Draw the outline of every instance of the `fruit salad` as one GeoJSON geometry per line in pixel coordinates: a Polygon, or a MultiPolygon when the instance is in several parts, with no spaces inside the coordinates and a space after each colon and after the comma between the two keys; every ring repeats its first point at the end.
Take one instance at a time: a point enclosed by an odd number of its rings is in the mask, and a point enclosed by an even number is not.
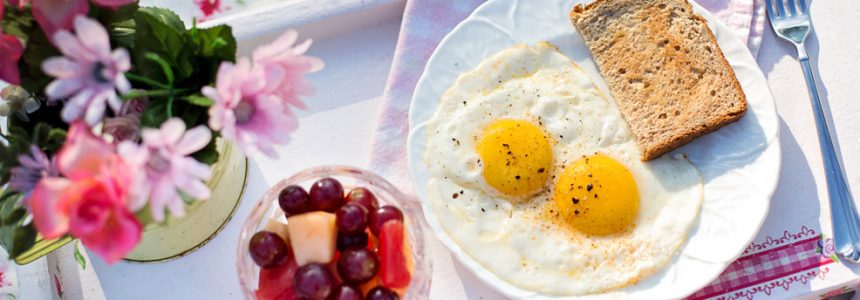
{"type": "Polygon", "coordinates": [[[277,201],[280,211],[266,220],[263,228],[253,234],[247,242],[247,251],[253,263],[259,266],[259,275],[254,296],[262,300],[303,299],[325,300],[356,299],[380,300],[399,299],[404,296],[410,284],[415,267],[402,210],[394,205],[382,205],[370,189],[358,185],[348,190],[337,179],[326,177],[315,181],[307,190],[299,185],[287,185],[277,195],[277,201]]]}

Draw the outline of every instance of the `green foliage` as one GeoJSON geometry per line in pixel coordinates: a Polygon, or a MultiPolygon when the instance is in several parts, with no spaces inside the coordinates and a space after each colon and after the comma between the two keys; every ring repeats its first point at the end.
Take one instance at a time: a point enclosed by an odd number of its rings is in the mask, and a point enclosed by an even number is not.
{"type": "Polygon", "coordinates": [[[138,73],[165,83],[164,73],[159,63],[147,58],[147,54],[153,53],[163,58],[171,67],[175,68],[175,72],[179,80],[187,78],[193,73],[192,57],[193,51],[189,46],[186,37],[184,25],[176,14],[166,9],[148,7],[140,8],[135,19],[136,25],[135,48],[133,52],[138,73]]]}
{"type": "Polygon", "coordinates": [[[190,104],[203,107],[209,107],[213,105],[214,101],[211,99],[198,94],[194,94],[196,95],[190,95],[184,98],[184,100],[190,104]]]}
{"type": "Polygon", "coordinates": [[[10,257],[16,257],[32,247],[36,241],[36,232],[32,224],[24,225],[25,216],[27,215],[26,210],[17,205],[22,197],[21,194],[5,191],[0,198],[0,243],[9,253],[10,257]]]}
{"type": "MultiPolygon", "coordinates": [[[[91,4],[89,17],[97,20],[107,28],[112,48],[124,48],[131,54],[132,70],[125,75],[132,83],[133,91],[122,99],[148,98],[141,117],[141,126],[155,128],[172,116],[180,117],[189,128],[208,123],[208,109],[214,102],[200,94],[202,87],[213,84],[218,68],[223,61],[235,62],[237,46],[230,27],[225,25],[208,28],[186,27],[176,14],[166,9],[140,6],[136,3],[114,9],[102,8],[91,4]]],[[[14,35],[23,42],[25,50],[19,63],[22,85],[31,94],[43,102],[42,108],[29,115],[32,122],[9,119],[8,133],[4,134],[7,143],[0,142],[0,187],[7,185],[11,176],[11,169],[18,166],[18,156],[29,153],[33,145],[52,157],[64,143],[68,126],[59,118],[62,105],[46,106],[43,90],[53,79],[42,72],[41,66],[46,59],[62,55],[33,19],[29,8],[22,11],[7,8],[0,24],[2,32],[14,35]]],[[[24,226],[28,211],[20,205],[24,194],[0,190],[0,242],[9,252],[12,257],[19,255],[33,246],[38,237],[31,221],[24,226]]],[[[216,146],[217,133],[213,133],[213,139],[204,149],[192,155],[198,161],[212,165],[219,157],[216,146]]],[[[80,260],[76,251],[76,259],[80,260]]]]}

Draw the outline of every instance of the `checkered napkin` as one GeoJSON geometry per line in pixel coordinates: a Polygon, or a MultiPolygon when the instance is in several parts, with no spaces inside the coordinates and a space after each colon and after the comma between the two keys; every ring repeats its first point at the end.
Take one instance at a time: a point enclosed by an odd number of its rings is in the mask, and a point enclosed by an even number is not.
{"type": "MultiPolygon", "coordinates": [[[[413,92],[427,62],[440,40],[455,26],[484,1],[479,0],[440,1],[436,0],[409,0],[404,13],[401,31],[392,67],[384,95],[383,110],[371,156],[370,168],[392,180],[405,190],[411,190],[406,159],[406,138],[408,134],[408,111],[413,92]]],[[[720,277],[711,284],[689,298],[694,299],[750,299],[759,295],[771,295],[771,291],[776,288],[787,289],[794,282],[805,282],[824,275],[819,267],[834,262],[831,256],[824,255],[821,249],[826,249],[820,234],[807,232],[791,233],[787,231],[784,237],[768,238],[760,244],[753,243],[738,260],[730,265],[720,277]]],[[[696,0],[700,4],[733,29],[738,37],[747,40],[752,53],[756,54],[760,45],[765,22],[763,0],[696,0]]]]}

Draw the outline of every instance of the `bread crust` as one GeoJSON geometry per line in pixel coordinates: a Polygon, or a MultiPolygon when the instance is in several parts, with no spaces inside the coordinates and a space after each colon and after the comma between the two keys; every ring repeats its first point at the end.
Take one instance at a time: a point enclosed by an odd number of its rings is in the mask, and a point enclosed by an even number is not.
{"type": "Polygon", "coordinates": [[[570,12],[570,20],[583,36],[624,117],[637,139],[642,160],[651,160],[686,144],[701,136],[741,119],[747,110],[746,97],[706,20],[692,11],[692,5],[686,0],[664,0],[652,1],[630,0],[597,0],[585,6],[577,5],[570,12]],[[633,40],[664,40],[660,49],[648,48],[641,53],[634,53],[626,57],[607,56],[602,53],[619,53],[615,41],[629,42],[633,40]],[[690,45],[692,41],[684,38],[670,28],[675,19],[701,26],[701,32],[695,31],[705,40],[703,44],[690,45]],[[646,70],[647,74],[628,74],[624,71],[629,70],[633,73],[647,68],[641,66],[647,59],[635,60],[652,53],[651,62],[660,62],[656,70],[646,70]],[[644,18],[643,23],[629,24],[622,30],[615,30],[613,22],[622,22],[635,17],[644,18]],[[672,88],[684,93],[667,94],[659,89],[672,88]],[[686,75],[678,65],[699,73],[686,75]],[[691,47],[705,47],[692,50],[700,56],[696,59],[690,53],[691,47]],[[671,83],[680,83],[669,87],[663,87],[668,76],[671,83]],[[670,18],[667,26],[662,26],[663,17],[670,18]],[[674,46],[675,51],[661,49],[667,46],[674,46]],[[667,118],[667,111],[674,111],[674,116],[667,118]],[[703,87],[710,89],[710,93],[702,94],[703,87]],[[715,63],[697,61],[693,59],[711,60],[715,63]],[[640,35],[633,37],[629,36],[629,31],[640,35]],[[657,15],[672,13],[668,17],[657,15]]]}

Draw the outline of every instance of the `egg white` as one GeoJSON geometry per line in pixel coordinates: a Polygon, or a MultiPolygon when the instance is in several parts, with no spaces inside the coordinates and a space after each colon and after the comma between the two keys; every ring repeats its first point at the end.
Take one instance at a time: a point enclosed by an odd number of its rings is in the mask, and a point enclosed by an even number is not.
{"type": "Polygon", "coordinates": [[[687,238],[689,230],[697,219],[703,198],[702,176],[688,160],[665,157],[648,162],[640,161],[637,145],[619,111],[597,88],[585,72],[550,44],[540,43],[534,47],[519,45],[491,56],[474,69],[461,75],[440,101],[438,109],[427,125],[428,143],[425,161],[431,174],[428,189],[431,206],[443,228],[458,245],[484,267],[509,284],[548,295],[581,295],[608,292],[633,284],[666,266],[687,238]],[[590,236],[577,232],[553,217],[552,185],[565,166],[582,157],[597,153],[605,154],[624,164],[635,178],[640,194],[640,208],[634,229],[625,233],[601,237],[590,236]],[[539,125],[551,136],[555,163],[545,189],[524,201],[513,202],[501,196],[484,181],[476,146],[484,127],[501,118],[524,119],[539,125]]]}

